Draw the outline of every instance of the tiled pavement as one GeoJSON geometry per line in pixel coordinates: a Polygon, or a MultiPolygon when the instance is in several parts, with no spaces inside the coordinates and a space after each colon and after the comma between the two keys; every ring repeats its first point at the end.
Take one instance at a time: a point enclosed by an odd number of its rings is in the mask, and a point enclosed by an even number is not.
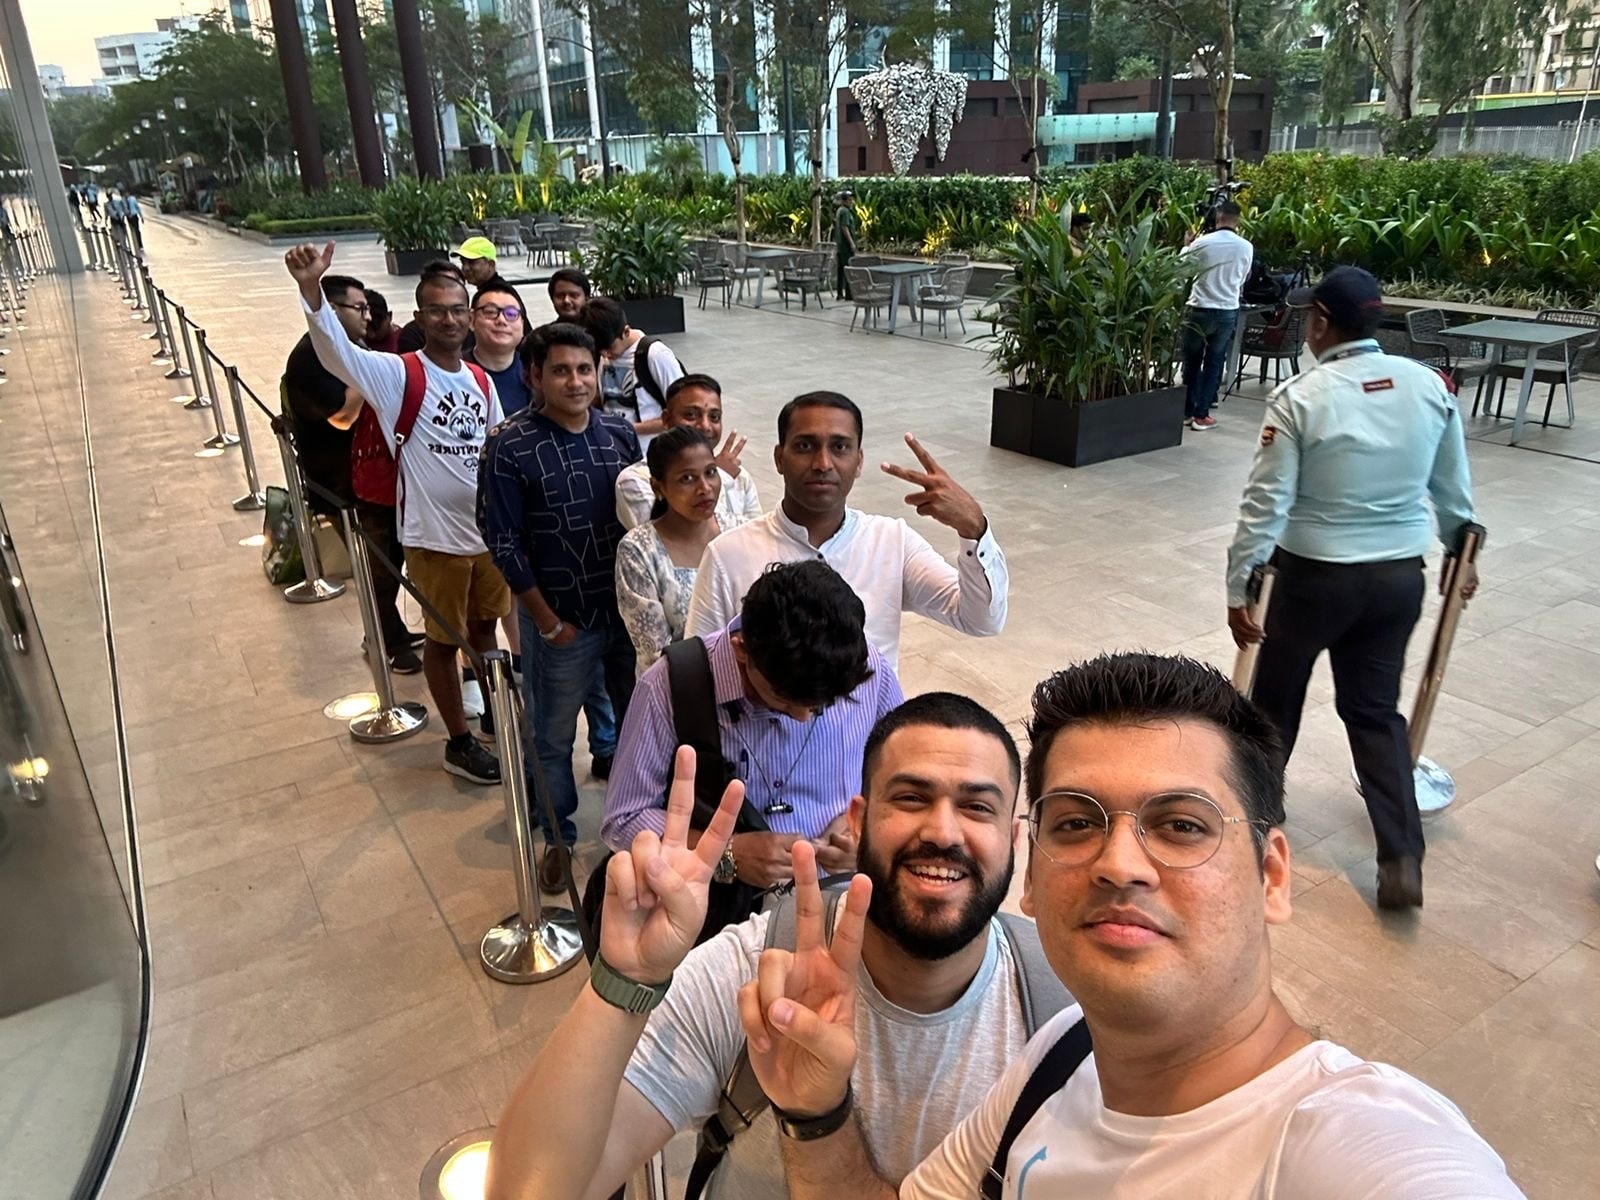
{"type": "MultiPolygon", "coordinates": [[[[333,696],[365,686],[354,599],[291,608],[261,579],[255,549],[236,544],[259,524],[227,507],[243,488],[237,457],[194,459],[207,419],[178,407],[108,278],[88,280],[79,333],[108,529],[112,588],[154,943],[156,1007],[149,1069],[111,1195],[209,1200],[410,1196],[425,1158],[452,1134],[491,1122],[515,1078],[579,986],[582,971],[527,989],[491,982],[476,965],[477,939],[514,905],[498,789],[477,789],[442,774],[437,730],[390,748],[356,746],[320,709],[333,696]]],[[[1595,386],[1580,389],[1578,431],[1534,433],[1527,449],[1505,448],[1499,427],[1477,421],[1471,455],[1488,545],[1482,563],[1485,590],[1467,611],[1428,750],[1455,773],[1462,795],[1454,811],[1430,825],[1426,909],[1413,921],[1374,915],[1370,839],[1324,673],[1315,685],[1291,777],[1289,833],[1296,852],[1296,919],[1275,937],[1278,986],[1299,1016],[1360,1052],[1406,1066],[1451,1095],[1506,1158],[1531,1197],[1586,1194],[1600,1173],[1600,893],[1593,864],[1600,837],[1600,475],[1595,386]]],[[[1012,566],[1011,618],[1002,638],[976,642],[917,619],[908,623],[901,670],[907,690],[965,690],[1016,724],[1043,672],[1104,648],[1142,646],[1230,663],[1220,571],[1261,411],[1258,399],[1230,399],[1216,431],[1169,451],[1074,472],[988,448],[988,376],[982,352],[951,339],[849,334],[844,309],[767,309],[689,311],[690,332],[672,340],[687,363],[725,382],[729,425],[753,435],[748,460],[770,505],[779,492],[766,450],[778,406],[801,389],[833,386],[862,402],[870,454],[904,461],[898,434],[912,429],[985,504],[1012,566]]],[[[149,238],[156,276],[210,332],[213,346],[270,400],[284,355],[303,326],[278,253],[189,223],[155,219],[149,238]]],[[[335,267],[369,280],[406,312],[405,282],[385,278],[377,246],[341,246],[335,267]]],[[[871,466],[853,495],[862,508],[897,512],[903,488],[871,466]]],[[[592,859],[600,789],[584,788],[582,855],[592,859]]],[[[279,477],[264,419],[252,423],[264,473],[279,477]]],[[[8,402],[28,386],[14,356],[8,402]]],[[[426,701],[419,677],[398,689],[426,701]]]]}

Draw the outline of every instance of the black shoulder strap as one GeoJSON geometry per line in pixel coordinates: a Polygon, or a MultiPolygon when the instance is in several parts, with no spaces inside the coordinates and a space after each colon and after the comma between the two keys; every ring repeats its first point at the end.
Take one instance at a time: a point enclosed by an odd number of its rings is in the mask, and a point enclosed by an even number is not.
{"type": "MultiPolygon", "coordinates": [[[[736,1137],[743,1133],[768,1106],[769,1102],[748,1059],[748,1048],[746,1044],[741,1049],[720,1096],[716,1112],[701,1126],[695,1158],[687,1179],[684,1200],[700,1200],[706,1186],[736,1137]]],[[[795,899],[790,891],[769,912],[764,948],[794,948],[797,942],[797,920],[795,899]]],[[[825,894],[825,928],[827,941],[831,942],[837,910],[851,875],[829,876],[823,883],[825,894]]]]}
{"type": "Polygon", "coordinates": [[[702,829],[707,826],[727,785],[727,764],[721,749],[712,672],[704,642],[697,636],[667,645],[665,652],[676,742],[694,748],[696,754],[695,811],[690,823],[693,828],[702,829]]]}
{"type": "Polygon", "coordinates": [[[643,389],[659,403],[664,404],[664,398],[656,382],[649,361],[649,350],[660,340],[646,334],[636,343],[633,358],[633,366],[636,383],[636,390],[643,389]]]}
{"type": "Polygon", "coordinates": [[[1012,1109],[999,1142],[991,1165],[981,1182],[980,1193],[983,1200],[1002,1200],[1006,1166],[1013,1143],[1045,1102],[1065,1085],[1092,1050],[1090,1035],[1086,1022],[1080,1018],[1051,1048],[1035,1067],[1012,1109]]]}
{"type": "Polygon", "coordinates": [[[1030,1038],[1037,1030],[1074,1001],[1046,958],[1035,923],[1028,918],[1001,911],[998,916],[1002,932],[1012,953],[1020,985],[1019,990],[1027,1034],[1030,1038]]]}

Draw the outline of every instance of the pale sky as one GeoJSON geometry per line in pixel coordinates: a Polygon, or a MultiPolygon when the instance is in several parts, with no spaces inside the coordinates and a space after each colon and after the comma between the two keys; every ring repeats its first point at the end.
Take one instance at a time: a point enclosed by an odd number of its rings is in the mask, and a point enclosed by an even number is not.
{"type": "Polygon", "coordinates": [[[71,85],[89,85],[100,73],[93,39],[98,36],[155,30],[156,18],[211,11],[213,4],[200,0],[25,0],[20,3],[36,62],[62,66],[71,85]]]}

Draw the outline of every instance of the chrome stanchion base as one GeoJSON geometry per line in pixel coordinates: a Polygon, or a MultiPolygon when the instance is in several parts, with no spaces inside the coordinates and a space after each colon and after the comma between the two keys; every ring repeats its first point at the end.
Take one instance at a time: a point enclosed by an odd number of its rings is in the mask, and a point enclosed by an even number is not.
{"type": "Polygon", "coordinates": [[[344,583],[319,578],[302,581],[283,590],[285,599],[291,603],[304,604],[315,603],[335,598],[343,594],[345,590],[344,583]]]}
{"type": "Polygon", "coordinates": [[[562,908],[545,908],[539,926],[525,925],[520,914],[515,912],[485,934],[481,944],[480,956],[483,968],[492,978],[509,983],[531,983],[563,973],[583,957],[583,948],[576,915],[570,910],[562,908]]]}
{"type": "Polygon", "coordinates": [[[164,377],[168,379],[190,378],[191,374],[188,370],[175,364],[170,370],[164,373],[164,377]]]}
{"type": "Polygon", "coordinates": [[[206,396],[202,395],[200,396],[192,396],[184,403],[183,407],[187,410],[202,410],[212,408],[212,400],[206,396]]]}
{"type": "Polygon", "coordinates": [[[354,740],[365,743],[380,743],[400,740],[416,733],[428,724],[428,711],[422,704],[415,702],[402,702],[389,709],[384,709],[352,719],[349,723],[349,733],[354,740]]]}
{"type": "MultiPolygon", "coordinates": [[[[1424,756],[1419,758],[1414,768],[1414,789],[1419,812],[1424,818],[1436,815],[1448,809],[1456,798],[1456,786],[1450,773],[1434,761],[1424,756]]],[[[1352,776],[1357,794],[1361,795],[1363,791],[1359,778],[1352,767],[1352,776]]]]}
{"type": "Polygon", "coordinates": [[[222,433],[205,440],[203,444],[206,448],[215,449],[225,449],[236,445],[240,442],[238,437],[230,433],[222,433]]]}
{"type": "Polygon", "coordinates": [[[265,495],[261,492],[254,492],[241,497],[232,502],[232,508],[236,511],[258,511],[265,508],[265,495]]]}

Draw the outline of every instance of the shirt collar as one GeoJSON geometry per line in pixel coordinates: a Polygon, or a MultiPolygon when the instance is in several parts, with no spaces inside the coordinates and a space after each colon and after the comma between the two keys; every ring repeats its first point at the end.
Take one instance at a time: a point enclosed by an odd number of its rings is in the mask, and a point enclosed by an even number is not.
{"type": "Polygon", "coordinates": [[[818,551],[853,531],[858,521],[859,513],[851,507],[846,507],[843,521],[839,529],[819,547],[814,547],[810,544],[808,531],[801,525],[789,519],[780,502],[772,511],[774,527],[794,541],[812,550],[818,551]]]}
{"type": "Polygon", "coordinates": [[[1375,338],[1364,338],[1341,343],[1328,348],[1316,357],[1319,363],[1327,362],[1351,351],[1362,351],[1381,350],[1380,346],[1375,338]]]}

